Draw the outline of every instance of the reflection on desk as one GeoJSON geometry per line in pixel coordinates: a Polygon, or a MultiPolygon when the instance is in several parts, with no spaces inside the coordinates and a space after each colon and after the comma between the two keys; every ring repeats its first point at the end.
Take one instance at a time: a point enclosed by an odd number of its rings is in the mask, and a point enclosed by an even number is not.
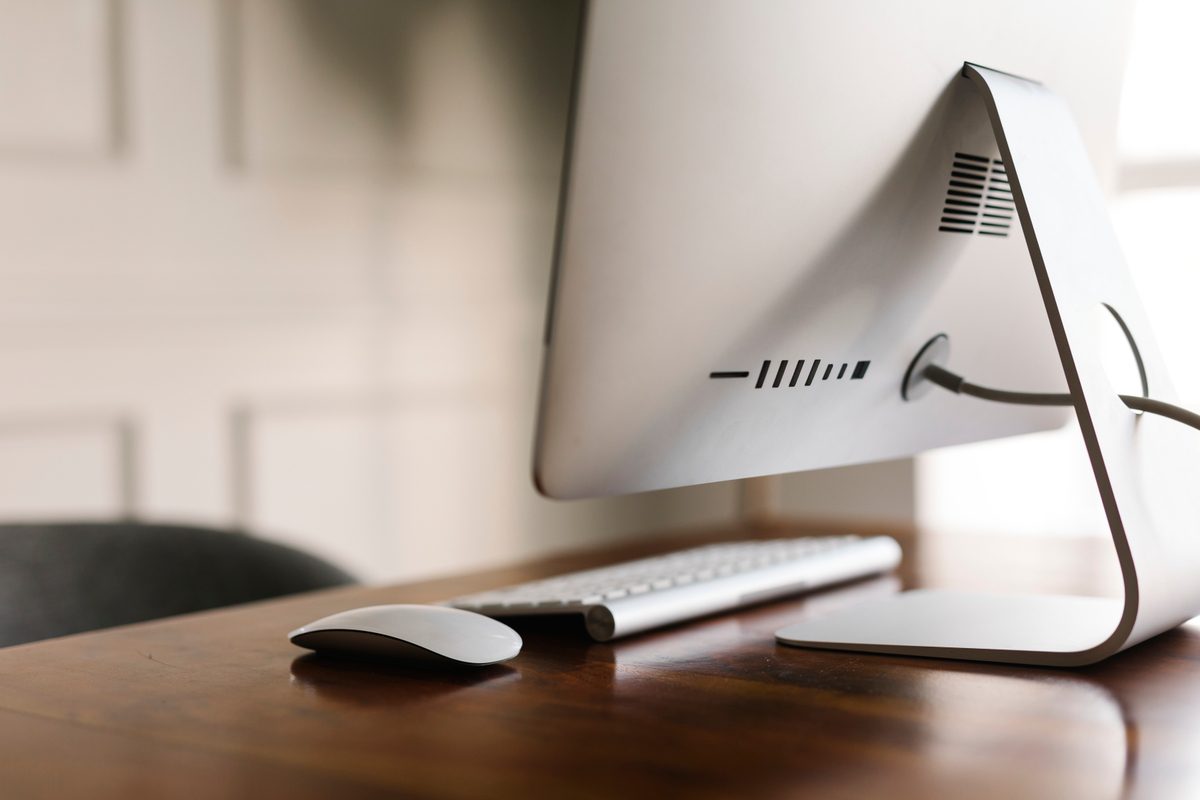
{"type": "MultiPolygon", "coordinates": [[[[348,798],[405,795],[461,797],[763,796],[870,797],[1200,797],[1200,628],[1193,622],[1091,668],[1055,670],[807,650],[774,644],[774,629],[821,608],[898,588],[887,578],[706,619],[608,644],[591,642],[576,619],[520,621],[524,652],[510,663],[481,671],[449,672],[309,656],[287,643],[284,634],[302,622],[340,609],[377,603],[426,601],[721,538],[743,538],[744,530],[661,540],[412,586],[338,590],[0,650],[0,782],[7,796],[271,796],[348,798]]],[[[1107,541],[914,537],[901,531],[880,531],[899,536],[909,555],[898,579],[906,586],[938,585],[937,570],[964,553],[958,585],[974,576],[973,588],[1099,592],[1111,590],[1104,570],[1074,568],[1106,557],[1107,541]]]]}

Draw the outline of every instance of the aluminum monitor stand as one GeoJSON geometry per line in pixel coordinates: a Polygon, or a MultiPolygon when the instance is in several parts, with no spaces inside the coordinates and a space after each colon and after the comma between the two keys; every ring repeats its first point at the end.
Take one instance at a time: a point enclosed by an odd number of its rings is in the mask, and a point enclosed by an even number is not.
{"type": "Polygon", "coordinates": [[[1066,104],[1041,84],[967,63],[962,73],[982,95],[1009,177],[1015,202],[1114,542],[1123,578],[1124,598],[988,594],[932,590],[910,591],[786,627],[776,634],[780,643],[808,647],[1055,666],[1091,664],[1176,626],[1200,612],[1200,435],[1166,420],[1133,414],[1119,399],[1102,364],[1097,333],[1107,305],[1119,313],[1144,364],[1150,395],[1173,403],[1178,401],[1104,209],[1106,203],[1066,104]]]}

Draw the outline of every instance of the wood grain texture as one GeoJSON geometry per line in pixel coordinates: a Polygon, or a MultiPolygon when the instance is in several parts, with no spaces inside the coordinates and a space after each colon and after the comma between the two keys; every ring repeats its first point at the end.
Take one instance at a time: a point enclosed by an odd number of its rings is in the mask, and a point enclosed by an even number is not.
{"type": "MultiPolygon", "coordinates": [[[[526,646],[517,660],[482,670],[426,670],[310,656],[285,641],[288,629],[339,609],[381,602],[420,602],[705,541],[746,537],[744,532],[721,531],[631,545],[410,586],[341,589],[0,650],[0,783],[4,797],[550,797],[674,796],[747,797],[1200,797],[1200,626],[1193,622],[1093,668],[1065,671],[803,650],[775,645],[773,630],[799,616],[870,593],[894,590],[897,580],[882,579],[683,625],[608,644],[592,643],[575,620],[520,622],[526,646]]],[[[1105,541],[914,536],[893,530],[907,550],[900,578],[908,585],[1106,593],[1119,584],[1105,541]]],[[[803,526],[763,534],[815,531],[803,526]]]]}

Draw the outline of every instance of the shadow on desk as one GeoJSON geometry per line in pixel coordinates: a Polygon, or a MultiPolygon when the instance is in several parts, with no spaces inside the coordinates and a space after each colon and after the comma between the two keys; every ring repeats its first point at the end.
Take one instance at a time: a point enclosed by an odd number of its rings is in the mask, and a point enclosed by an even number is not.
{"type": "Polygon", "coordinates": [[[400,664],[380,658],[355,658],[336,655],[311,653],[294,659],[291,664],[291,677],[297,684],[326,700],[360,706],[383,704],[394,707],[444,696],[485,683],[520,680],[520,671],[505,665],[449,668],[434,666],[400,664]]]}

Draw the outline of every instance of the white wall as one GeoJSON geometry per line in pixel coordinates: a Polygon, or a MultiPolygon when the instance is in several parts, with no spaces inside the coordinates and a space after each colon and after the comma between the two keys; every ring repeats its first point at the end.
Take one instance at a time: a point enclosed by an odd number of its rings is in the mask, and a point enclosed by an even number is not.
{"type": "MultiPolygon", "coordinates": [[[[604,501],[561,504],[538,499],[529,483],[528,462],[576,7],[558,0],[0,0],[0,360],[0,516],[32,518],[137,515],[212,524],[240,524],[328,555],[371,580],[458,570],[655,528],[728,521],[734,515],[736,487],[723,485],[604,501]]],[[[788,509],[798,512],[878,517],[911,515],[911,468],[904,464],[787,479],[788,509]]]]}

